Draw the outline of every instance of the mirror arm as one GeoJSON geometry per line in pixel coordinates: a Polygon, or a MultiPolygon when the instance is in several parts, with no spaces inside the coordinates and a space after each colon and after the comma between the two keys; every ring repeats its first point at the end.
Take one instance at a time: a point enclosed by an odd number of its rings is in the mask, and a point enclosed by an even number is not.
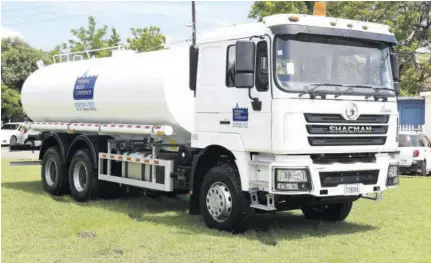
{"type": "Polygon", "coordinates": [[[254,111],[261,111],[262,103],[257,97],[255,98],[254,99],[251,95],[251,88],[249,88],[248,95],[251,100],[252,100],[251,105],[252,103],[252,107],[254,111]]]}

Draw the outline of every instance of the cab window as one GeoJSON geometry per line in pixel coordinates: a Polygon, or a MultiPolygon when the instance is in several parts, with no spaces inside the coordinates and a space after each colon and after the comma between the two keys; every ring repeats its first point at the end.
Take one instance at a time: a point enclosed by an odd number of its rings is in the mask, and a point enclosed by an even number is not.
{"type": "Polygon", "coordinates": [[[235,50],[235,45],[231,45],[227,47],[226,69],[226,86],[229,87],[234,87],[235,71],[235,54],[236,48],[235,50]]]}
{"type": "Polygon", "coordinates": [[[266,91],[268,90],[269,78],[268,71],[269,67],[268,52],[268,46],[266,41],[261,41],[257,43],[256,56],[256,69],[255,80],[256,90],[259,91],[266,91]]]}

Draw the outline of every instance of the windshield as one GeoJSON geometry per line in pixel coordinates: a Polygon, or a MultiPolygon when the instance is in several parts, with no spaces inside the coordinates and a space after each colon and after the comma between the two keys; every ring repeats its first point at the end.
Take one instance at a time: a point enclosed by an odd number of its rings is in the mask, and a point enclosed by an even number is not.
{"type": "Polygon", "coordinates": [[[417,136],[415,135],[406,135],[400,134],[399,137],[399,147],[414,147],[418,146],[417,136]]]}
{"type": "MultiPolygon", "coordinates": [[[[387,45],[377,42],[372,42],[364,40],[356,40],[347,38],[304,34],[296,35],[283,35],[277,36],[275,42],[276,70],[275,72],[276,82],[281,89],[285,91],[301,92],[308,88],[309,85],[324,84],[318,91],[333,91],[340,85],[358,86],[369,86],[372,88],[392,88],[392,82],[390,74],[389,50],[387,45]],[[327,85],[328,84],[335,84],[335,86],[327,85]]],[[[365,92],[370,93],[374,91],[368,88],[365,92]]],[[[352,89],[353,94],[358,89],[352,89]]]]}
{"type": "Polygon", "coordinates": [[[17,129],[19,125],[17,124],[6,124],[2,126],[1,129],[4,130],[15,130],[17,129]]]}

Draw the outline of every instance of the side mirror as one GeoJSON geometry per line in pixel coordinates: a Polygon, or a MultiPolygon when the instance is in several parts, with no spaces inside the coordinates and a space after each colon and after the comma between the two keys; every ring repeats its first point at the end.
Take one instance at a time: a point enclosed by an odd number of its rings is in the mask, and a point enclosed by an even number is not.
{"type": "Polygon", "coordinates": [[[190,63],[189,72],[189,86],[190,90],[196,90],[197,77],[198,57],[198,48],[194,47],[196,46],[191,45],[189,51],[189,65],[190,63]]]}
{"type": "Polygon", "coordinates": [[[235,60],[235,86],[238,88],[252,88],[254,85],[255,56],[255,42],[248,40],[240,40],[236,41],[235,60]]]}
{"type": "Polygon", "coordinates": [[[396,81],[395,83],[394,81],[394,88],[396,95],[399,95],[400,93],[401,88],[400,86],[400,82],[396,81]]]}
{"type": "Polygon", "coordinates": [[[391,53],[390,56],[391,70],[392,68],[393,80],[395,81],[399,81],[400,79],[399,71],[398,54],[394,53],[391,53]]]}

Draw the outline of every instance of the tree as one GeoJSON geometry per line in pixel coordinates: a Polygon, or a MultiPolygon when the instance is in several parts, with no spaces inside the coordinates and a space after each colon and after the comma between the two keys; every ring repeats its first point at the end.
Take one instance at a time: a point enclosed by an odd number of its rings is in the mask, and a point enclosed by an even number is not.
{"type": "Polygon", "coordinates": [[[256,1],[251,7],[248,16],[250,18],[258,19],[258,21],[262,21],[263,17],[275,14],[286,13],[292,13],[311,14],[309,9],[306,4],[306,1],[256,1]]]}
{"type": "MultiPolygon", "coordinates": [[[[121,39],[118,33],[115,28],[112,28],[112,32],[111,36],[107,39],[106,35],[108,31],[108,26],[105,25],[100,28],[97,28],[95,18],[91,16],[88,19],[88,28],[81,27],[77,29],[72,29],[71,32],[74,38],[68,41],[68,46],[71,52],[75,52],[89,50],[98,49],[116,46],[120,43],[121,39]]],[[[104,57],[109,56],[111,52],[108,50],[104,50],[100,51],[90,52],[90,56],[100,57],[104,57]]],[[[61,44],[64,46],[66,44],[61,44]]]]}
{"type": "MultiPolygon", "coordinates": [[[[417,2],[394,2],[372,1],[368,2],[360,1],[351,2],[337,1],[327,2],[327,16],[344,18],[386,24],[390,26],[396,37],[399,44],[395,49],[396,52],[400,52],[413,53],[417,47],[428,45],[431,41],[430,26],[431,28],[431,2],[427,1],[417,2]]],[[[413,64],[410,56],[404,56],[400,61],[402,94],[407,95],[414,95],[418,94],[426,79],[431,78],[431,68],[430,64],[415,68],[413,64]]],[[[257,19],[261,21],[263,17],[278,13],[297,13],[312,14],[314,2],[306,1],[297,1],[293,2],[256,2],[252,5],[248,17],[257,19]]]]}
{"type": "Polygon", "coordinates": [[[25,80],[29,75],[37,69],[36,61],[43,60],[47,63],[46,58],[43,52],[34,48],[30,47],[27,43],[22,40],[18,38],[3,38],[1,46],[2,52],[1,61],[2,73],[1,71],[2,82],[5,83],[8,88],[18,91],[20,91],[25,80]]]}
{"type": "Polygon", "coordinates": [[[111,48],[112,47],[120,45],[121,39],[121,38],[116,29],[114,28],[112,28],[112,33],[109,39],[108,40],[108,44],[111,48]]]}
{"type": "Polygon", "coordinates": [[[1,85],[1,118],[4,119],[12,119],[19,118],[25,116],[20,103],[20,93],[14,89],[9,88],[7,85],[2,82],[1,85]]]}
{"type": "Polygon", "coordinates": [[[128,38],[127,41],[129,44],[129,48],[134,50],[138,50],[140,52],[153,51],[157,50],[164,49],[163,45],[166,41],[166,37],[160,32],[160,28],[155,26],[149,26],[151,27],[137,28],[131,28],[133,36],[132,38],[128,38]]]}

